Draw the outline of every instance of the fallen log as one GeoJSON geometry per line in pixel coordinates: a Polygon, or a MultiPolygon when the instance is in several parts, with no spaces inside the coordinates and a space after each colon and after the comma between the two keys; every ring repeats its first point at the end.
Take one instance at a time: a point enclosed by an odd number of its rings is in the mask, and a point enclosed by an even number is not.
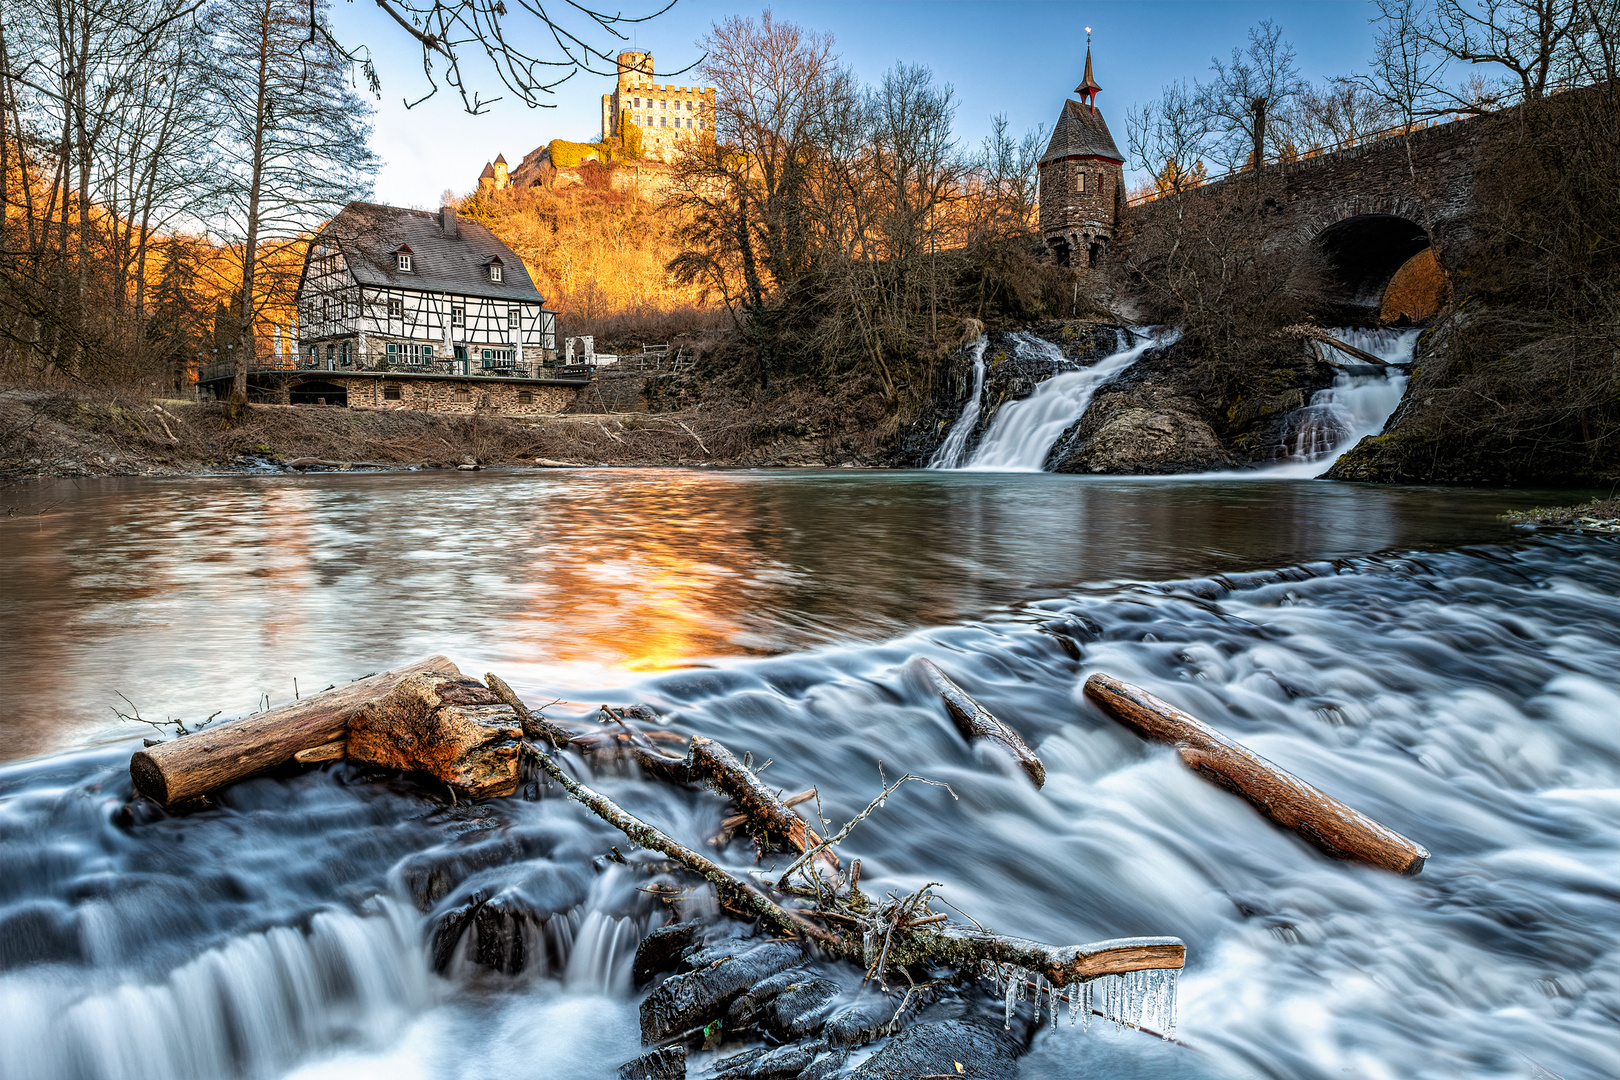
{"type": "Polygon", "coordinates": [[[443,656],[436,656],[268,710],[260,714],[221,724],[135,752],[129,766],[136,790],[165,806],[204,795],[262,770],[289,762],[297,753],[346,738],[348,722],[352,715],[367,703],[388,692],[413,673],[430,670],[458,672],[453,663],[443,656]]]}
{"type": "MultiPolygon", "coordinates": [[[[1291,334],[1299,338],[1329,345],[1367,364],[1382,367],[1399,367],[1400,365],[1350,345],[1314,326],[1299,325],[1288,328],[1281,333],[1291,334]]],[[[1344,367],[1318,353],[1319,358],[1333,366],[1344,367]]]]}
{"type": "Polygon", "coordinates": [[[1406,875],[1419,874],[1430,853],[1422,846],[1345,805],[1224,736],[1197,719],[1140,688],[1098,672],[1085,681],[1084,692],[1105,711],[1143,737],[1173,744],[1182,760],[1199,775],[1244,797],[1267,817],[1291,829],[1331,857],[1361,862],[1406,875]]]}
{"type": "Polygon", "coordinates": [[[412,673],[384,695],[364,704],[349,720],[345,750],[350,760],[404,772],[425,773],[448,785],[458,795],[470,798],[510,796],[521,779],[520,747],[524,733],[518,714],[487,686],[461,674],[434,670],[412,673]]]}
{"type": "Polygon", "coordinates": [[[974,700],[927,657],[915,657],[912,663],[927,683],[940,696],[959,731],[970,743],[978,739],[988,739],[1001,745],[1011,752],[1022,768],[1039,789],[1045,783],[1044,765],[1018,734],[974,700]]]}
{"type": "MultiPolygon", "coordinates": [[[[823,843],[822,839],[799,815],[788,808],[780,798],[724,746],[702,736],[693,736],[685,763],[688,775],[729,797],[756,833],[765,836],[773,835],[788,842],[801,854],[823,843]]],[[[836,873],[840,862],[830,847],[821,847],[816,854],[817,860],[836,873]]]]}

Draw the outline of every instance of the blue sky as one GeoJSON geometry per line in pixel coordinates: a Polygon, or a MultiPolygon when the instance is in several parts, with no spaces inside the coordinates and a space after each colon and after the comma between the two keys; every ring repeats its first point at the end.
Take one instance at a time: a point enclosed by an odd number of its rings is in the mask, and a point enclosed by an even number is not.
{"type": "MultiPolygon", "coordinates": [[[[1245,42],[1248,28],[1267,17],[1280,24],[1297,51],[1302,72],[1312,79],[1364,68],[1372,51],[1374,7],[1363,0],[1300,0],[1270,3],[1211,0],[1139,0],[1107,2],[993,2],[989,0],[789,0],[770,5],[777,16],[834,35],[839,51],[860,77],[872,82],[897,61],[926,64],[958,93],[957,131],[966,142],[978,143],[994,114],[1006,113],[1016,131],[1051,121],[1082,74],[1087,24],[1093,28],[1095,77],[1104,89],[1097,100],[1122,146],[1125,111],[1177,78],[1205,78],[1211,57],[1245,42]]],[[[469,190],[486,160],[502,152],[514,166],[531,149],[553,138],[586,139],[598,133],[600,95],[611,88],[612,79],[580,73],[557,91],[554,109],[531,109],[507,98],[482,116],[469,116],[449,91],[407,111],[401,101],[425,92],[418,49],[374,4],[340,0],[333,7],[334,20],[345,42],[370,45],[384,77],[372,144],[385,162],[377,180],[377,200],[405,206],[435,207],[443,190],[469,190]]],[[[673,70],[700,58],[695,42],[714,21],[736,14],[757,16],[764,8],[719,0],[679,0],[671,11],[633,30],[633,46],[653,51],[660,71],[673,70]]],[[[472,69],[487,97],[503,92],[491,71],[472,69]]],[[[656,2],[621,0],[627,14],[654,10],[656,2]]],[[[687,86],[699,81],[694,73],[669,80],[687,86]]],[[[599,33],[594,40],[611,53],[612,39],[599,33]]]]}

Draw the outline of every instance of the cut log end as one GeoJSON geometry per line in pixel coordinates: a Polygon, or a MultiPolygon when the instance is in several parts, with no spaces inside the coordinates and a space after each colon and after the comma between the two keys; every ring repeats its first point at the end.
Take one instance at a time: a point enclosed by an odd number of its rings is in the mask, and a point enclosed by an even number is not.
{"type": "Polygon", "coordinates": [[[131,777],[137,792],[163,805],[168,805],[169,801],[168,786],[162,769],[147,750],[142,749],[132,756],[130,767],[131,777]]]}

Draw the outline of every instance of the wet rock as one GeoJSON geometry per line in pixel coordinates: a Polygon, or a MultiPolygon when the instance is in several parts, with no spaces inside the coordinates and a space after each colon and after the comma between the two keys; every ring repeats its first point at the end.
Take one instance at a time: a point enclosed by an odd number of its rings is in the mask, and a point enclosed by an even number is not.
{"type": "Polygon", "coordinates": [[[834,981],[818,975],[812,975],[795,981],[769,1000],[763,1011],[763,1023],[769,1033],[783,1042],[802,1038],[816,1032],[843,994],[842,988],[834,981]]]}
{"type": "Polygon", "coordinates": [[[1017,1074],[1018,1046],[1001,1031],[960,1020],[948,1020],[909,1027],[856,1068],[852,1075],[855,1080],[913,1080],[921,1076],[957,1076],[957,1063],[961,1064],[961,1074],[974,1080],[1012,1080],[1017,1074]]]}
{"type": "Polygon", "coordinates": [[[20,904],[0,915],[0,970],[38,963],[77,963],[85,958],[76,913],[66,905],[52,901],[42,900],[20,904]]]}
{"type": "Polygon", "coordinates": [[[752,1051],[730,1057],[720,1062],[713,1080],[790,1080],[800,1077],[826,1047],[822,1042],[790,1044],[762,1052],[752,1051]]]}
{"type": "Polygon", "coordinates": [[[520,778],[521,726],[514,712],[478,681],[456,674],[423,671],[405,679],[384,697],[361,708],[348,723],[347,756],[354,761],[401,771],[425,773],[448,785],[461,797],[504,797],[516,791],[520,778]]]}
{"type": "Polygon", "coordinates": [[[687,1063],[687,1051],[685,1045],[674,1045],[653,1050],[643,1054],[621,1066],[618,1072],[619,1080],[685,1080],[687,1063]]]}
{"type": "Polygon", "coordinates": [[[767,942],[749,947],[739,942],[739,952],[666,980],[655,988],[641,1004],[640,1015],[643,1042],[653,1043],[700,1028],[723,1016],[733,1001],[758,982],[802,962],[803,954],[799,946],[790,942],[767,942]]]}
{"type": "Polygon", "coordinates": [[[529,868],[523,880],[498,891],[474,890],[465,900],[440,915],[430,950],[435,969],[442,974],[451,968],[467,934],[473,934],[463,954],[474,963],[512,976],[530,968],[546,971],[560,970],[568,959],[563,935],[557,932],[552,920],[565,916],[587,898],[590,876],[579,867],[547,863],[529,868]]]}
{"type": "Polygon", "coordinates": [[[821,1034],[834,1047],[857,1047],[892,1033],[891,1026],[905,1021],[905,1016],[896,1017],[897,1002],[885,995],[869,989],[851,1002],[837,1006],[831,1011],[821,1029],[821,1034]]]}
{"type": "Polygon", "coordinates": [[[644,986],[658,974],[675,970],[680,961],[680,957],[692,944],[700,924],[694,921],[675,923],[656,929],[643,938],[638,947],[632,970],[634,983],[638,988],[644,986]]]}
{"type": "Polygon", "coordinates": [[[1182,380],[1155,368],[1153,359],[1146,358],[1149,366],[1143,371],[1133,367],[1099,389],[1086,413],[1060,436],[1049,453],[1045,467],[1055,472],[1121,474],[1190,472],[1230,466],[1234,463],[1211,423],[1204,406],[1178,386],[1182,380]]]}
{"type": "Polygon", "coordinates": [[[450,895],[469,878],[483,871],[551,854],[556,850],[555,838],[544,832],[521,830],[505,830],[497,836],[448,845],[414,855],[402,861],[395,869],[394,876],[410,895],[419,911],[425,912],[450,895]]]}
{"type": "Polygon", "coordinates": [[[738,1031],[761,1020],[763,1011],[773,998],[795,985],[815,977],[808,969],[795,967],[768,977],[750,987],[733,1001],[725,1015],[725,1027],[728,1032],[738,1031]]]}

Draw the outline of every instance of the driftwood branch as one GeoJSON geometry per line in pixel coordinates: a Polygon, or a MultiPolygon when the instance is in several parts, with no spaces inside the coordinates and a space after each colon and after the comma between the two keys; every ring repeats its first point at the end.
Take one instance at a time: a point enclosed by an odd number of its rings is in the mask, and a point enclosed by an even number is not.
{"type": "Polygon", "coordinates": [[[935,664],[925,657],[917,657],[911,662],[925,681],[942,699],[959,731],[970,743],[979,739],[987,739],[1002,746],[1013,754],[1020,766],[1038,788],[1045,784],[1044,765],[1019,735],[965,692],[935,664]]]}
{"type": "Polygon", "coordinates": [[[1244,797],[1267,817],[1290,829],[1333,858],[1358,861],[1403,874],[1418,874],[1430,854],[1424,847],[1356,811],[1215,731],[1199,720],[1142,689],[1100,673],[1089,677],[1083,691],[1099,706],[1142,737],[1173,744],[1182,760],[1201,776],[1244,797]]]}
{"type": "Polygon", "coordinates": [[[546,741],[555,748],[559,749],[567,745],[573,737],[572,733],[552,723],[529,709],[506,682],[492,673],[486,673],[485,683],[503,703],[512,708],[520,720],[526,738],[546,741]]]}
{"type": "Polygon", "coordinates": [[[686,760],[687,771],[692,780],[704,783],[730,798],[756,833],[781,838],[802,854],[815,848],[815,858],[836,874],[839,866],[839,859],[812,828],[723,745],[701,736],[693,736],[686,760]]]}

